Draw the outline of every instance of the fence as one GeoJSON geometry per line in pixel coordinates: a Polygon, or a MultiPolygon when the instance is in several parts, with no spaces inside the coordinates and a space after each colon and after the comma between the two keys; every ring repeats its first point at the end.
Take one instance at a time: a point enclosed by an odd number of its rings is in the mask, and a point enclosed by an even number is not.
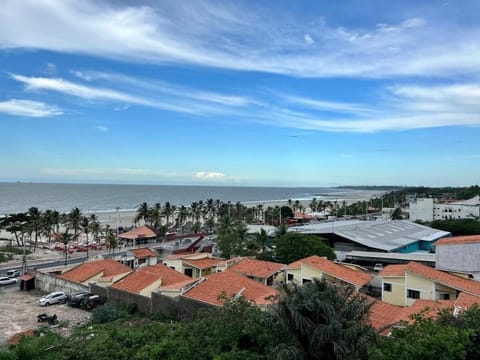
{"type": "Polygon", "coordinates": [[[77,283],[64,279],[59,278],[56,276],[51,274],[40,272],[35,272],[35,288],[44,292],[63,291],[67,294],[70,295],[77,292],[88,291],[88,286],[77,283]]]}

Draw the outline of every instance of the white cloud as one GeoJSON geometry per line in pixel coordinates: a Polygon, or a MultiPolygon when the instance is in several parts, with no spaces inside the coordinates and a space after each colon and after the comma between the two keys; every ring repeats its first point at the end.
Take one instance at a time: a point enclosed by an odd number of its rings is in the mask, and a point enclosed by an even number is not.
{"type": "Polygon", "coordinates": [[[101,132],[108,132],[109,130],[109,128],[105,126],[99,125],[100,126],[95,126],[95,129],[101,132]]]}
{"type": "Polygon", "coordinates": [[[27,1],[5,0],[0,9],[0,48],[46,49],[60,52],[86,54],[128,61],[136,61],[160,64],[185,63],[227,69],[270,72],[305,77],[330,77],[334,76],[375,77],[401,76],[405,75],[446,77],[459,74],[477,74],[480,70],[480,25],[437,19],[437,23],[421,18],[399,18],[396,23],[361,28],[331,27],[325,20],[314,26],[304,18],[296,18],[289,14],[269,11],[260,7],[247,7],[225,2],[191,2],[188,6],[172,1],[155,2],[152,6],[128,6],[88,0],[80,1],[27,1]],[[316,41],[308,46],[298,38],[309,39],[316,41]],[[285,20],[291,25],[286,31],[285,20]]]}
{"type": "Polygon", "coordinates": [[[107,88],[83,85],[59,78],[31,77],[15,74],[10,75],[15,80],[25,84],[27,90],[43,90],[52,91],[89,100],[98,100],[118,102],[145,106],[175,112],[199,115],[213,113],[219,113],[226,111],[225,107],[221,108],[212,104],[188,101],[184,99],[175,99],[168,101],[152,97],[152,94],[148,95],[135,95],[120,91],[107,88]]]}
{"type": "Polygon", "coordinates": [[[304,37],[305,42],[310,45],[315,43],[315,42],[309,34],[305,34],[304,37]]]}
{"type": "Polygon", "coordinates": [[[218,172],[210,172],[200,171],[195,174],[195,179],[204,180],[218,180],[225,179],[226,175],[222,173],[218,172]]]}
{"type": "Polygon", "coordinates": [[[32,117],[48,117],[60,115],[64,114],[59,108],[40,102],[28,100],[11,99],[6,101],[0,102],[0,113],[4,113],[15,116],[32,117]]]}

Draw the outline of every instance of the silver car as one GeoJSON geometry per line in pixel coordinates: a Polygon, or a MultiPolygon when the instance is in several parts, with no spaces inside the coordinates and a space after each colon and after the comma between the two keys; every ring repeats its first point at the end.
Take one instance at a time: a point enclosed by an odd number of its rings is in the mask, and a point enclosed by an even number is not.
{"type": "Polygon", "coordinates": [[[14,278],[4,277],[0,277],[0,286],[8,285],[12,284],[16,284],[18,281],[18,280],[14,278]]]}
{"type": "Polygon", "coordinates": [[[41,306],[46,306],[59,303],[65,303],[67,300],[67,295],[63,292],[52,292],[39,300],[38,303],[41,306]]]}

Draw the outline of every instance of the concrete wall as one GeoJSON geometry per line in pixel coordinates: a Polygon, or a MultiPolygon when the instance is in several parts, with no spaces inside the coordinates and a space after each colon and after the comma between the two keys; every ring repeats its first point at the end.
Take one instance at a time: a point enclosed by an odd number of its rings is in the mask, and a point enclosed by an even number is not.
{"type": "Polygon", "coordinates": [[[480,243],[472,243],[470,244],[442,245],[436,247],[436,267],[441,270],[460,272],[475,273],[480,272],[480,243]]]}
{"type": "Polygon", "coordinates": [[[382,300],[390,304],[401,306],[405,305],[405,277],[383,277],[382,280],[382,300]],[[390,292],[383,290],[383,283],[387,283],[391,284],[392,291],[390,292]]]}
{"type": "Polygon", "coordinates": [[[64,291],[68,295],[78,292],[84,291],[88,291],[88,286],[63,279],[59,278],[54,275],[49,274],[40,272],[35,273],[35,288],[42,291],[50,293],[56,291],[64,291]]]}
{"type": "Polygon", "coordinates": [[[419,198],[414,202],[409,203],[409,219],[412,221],[418,220],[425,221],[433,221],[433,215],[434,199],[430,198],[419,198]]]}
{"type": "Polygon", "coordinates": [[[293,275],[293,282],[298,284],[301,283],[301,269],[299,268],[297,269],[288,269],[286,270],[285,281],[288,282],[288,276],[289,274],[293,275]]]}
{"type": "Polygon", "coordinates": [[[109,287],[108,290],[108,297],[107,295],[108,302],[118,306],[133,303],[137,304],[138,310],[144,313],[151,313],[152,311],[151,299],[148,297],[109,287]]]}
{"type": "Polygon", "coordinates": [[[323,273],[319,270],[302,263],[301,266],[301,275],[300,284],[303,283],[303,279],[306,279],[313,280],[314,278],[321,279],[323,278],[323,273]]]}
{"type": "MultiPolygon", "coordinates": [[[[435,299],[435,285],[433,281],[416,275],[412,273],[406,272],[405,277],[406,288],[405,291],[408,291],[408,289],[420,291],[420,299],[435,299]]],[[[411,306],[416,299],[408,298],[407,296],[405,305],[411,306]]]]}

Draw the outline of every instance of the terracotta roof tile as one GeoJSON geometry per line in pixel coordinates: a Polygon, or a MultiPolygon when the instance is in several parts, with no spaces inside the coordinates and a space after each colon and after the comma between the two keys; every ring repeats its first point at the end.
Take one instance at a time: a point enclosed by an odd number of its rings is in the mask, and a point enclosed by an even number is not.
{"type": "Polygon", "coordinates": [[[447,309],[454,309],[454,301],[450,300],[438,300],[418,299],[410,306],[404,307],[398,316],[395,322],[405,321],[409,323],[413,322],[412,318],[411,320],[412,315],[417,314],[423,313],[427,318],[435,318],[439,315],[442,310],[447,309]]]}
{"type": "Polygon", "coordinates": [[[388,329],[394,324],[396,323],[399,316],[403,309],[402,307],[393,305],[380,300],[374,300],[370,307],[367,318],[368,322],[380,333],[383,334],[384,331],[388,329]]]}
{"type": "Polygon", "coordinates": [[[177,290],[181,289],[186,286],[190,284],[192,284],[198,281],[198,279],[187,278],[189,279],[187,280],[177,282],[164,286],[160,286],[159,290],[177,290]]]}
{"type": "Polygon", "coordinates": [[[300,269],[301,267],[301,262],[302,264],[301,260],[297,260],[299,261],[296,261],[292,263],[287,265],[287,269],[300,269]]]}
{"type": "Polygon", "coordinates": [[[203,259],[182,259],[183,262],[196,268],[201,270],[211,268],[211,267],[220,263],[224,261],[222,259],[210,258],[205,258],[203,259]]]}
{"type": "Polygon", "coordinates": [[[239,294],[246,299],[258,305],[267,305],[273,302],[273,298],[276,294],[275,290],[258,282],[245,277],[229,269],[222,272],[213,274],[206,277],[195,286],[183,294],[183,296],[213,305],[220,306],[224,305],[224,299],[219,299],[223,294],[229,299],[239,294]]]}
{"type": "Polygon", "coordinates": [[[304,264],[308,265],[317,269],[331,276],[343,281],[354,285],[360,287],[362,287],[371,281],[373,277],[366,273],[360,271],[356,271],[343,266],[324,258],[317,256],[313,256],[300,260],[304,264]]]}
{"type": "Polygon", "coordinates": [[[480,282],[463,278],[458,276],[447,273],[416,262],[411,262],[406,266],[406,271],[415,274],[417,274],[421,276],[464,292],[474,295],[480,296],[480,282]]]}
{"type": "Polygon", "coordinates": [[[382,269],[379,273],[380,276],[385,277],[403,277],[405,273],[405,269],[407,265],[408,264],[396,264],[394,265],[389,265],[382,269]]]}
{"type": "Polygon", "coordinates": [[[132,239],[150,238],[154,238],[158,236],[158,235],[154,230],[147,226],[142,226],[137,228],[136,228],[124,233],[120,234],[119,235],[120,238],[132,239]]]}
{"type": "Polygon", "coordinates": [[[281,271],[286,268],[285,264],[246,258],[239,262],[229,268],[234,271],[243,275],[259,278],[265,279],[281,271]]]}
{"type": "Polygon", "coordinates": [[[434,243],[434,246],[449,245],[465,244],[476,243],[480,242],[480,235],[472,235],[468,236],[460,236],[447,238],[443,238],[439,240],[434,243]]]}
{"type": "Polygon", "coordinates": [[[157,255],[152,249],[148,248],[138,248],[130,250],[134,255],[137,258],[156,257],[157,255]]]}
{"type": "Polygon", "coordinates": [[[479,307],[480,305],[480,297],[475,296],[461,292],[458,296],[456,301],[455,302],[455,306],[464,309],[470,308],[473,304],[477,304],[479,307]]]}
{"type": "Polygon", "coordinates": [[[138,293],[155,282],[161,279],[161,286],[168,286],[175,283],[188,281],[186,280],[194,281],[194,280],[162,264],[158,264],[156,265],[138,269],[124,278],[112,285],[111,287],[135,293],[138,293]]]}
{"type": "Polygon", "coordinates": [[[97,275],[101,273],[103,277],[109,277],[113,276],[127,273],[131,271],[130,268],[114,260],[110,259],[105,259],[89,262],[84,263],[58,276],[59,277],[70,281],[82,283],[97,275]]]}

